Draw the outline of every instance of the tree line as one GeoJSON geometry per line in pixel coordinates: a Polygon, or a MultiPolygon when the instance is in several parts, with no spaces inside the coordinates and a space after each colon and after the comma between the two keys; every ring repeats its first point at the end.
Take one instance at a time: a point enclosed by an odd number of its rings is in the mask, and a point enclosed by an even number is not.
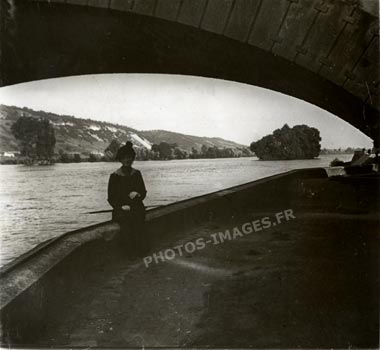
{"type": "MultiPolygon", "coordinates": [[[[161,142],[158,144],[153,144],[150,150],[146,148],[138,147],[140,148],[135,148],[137,160],[162,160],[185,159],[219,158],[248,157],[253,155],[251,151],[247,148],[220,148],[213,146],[202,145],[200,149],[193,147],[191,152],[190,152],[179,147],[176,143],[161,142]]],[[[113,140],[110,145],[105,149],[105,156],[106,160],[114,160],[117,150],[123,145],[117,140],[113,140]]]]}

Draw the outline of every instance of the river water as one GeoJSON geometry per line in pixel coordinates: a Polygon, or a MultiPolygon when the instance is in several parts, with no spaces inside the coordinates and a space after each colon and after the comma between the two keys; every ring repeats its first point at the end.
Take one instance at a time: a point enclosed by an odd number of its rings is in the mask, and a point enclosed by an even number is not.
{"type": "MultiPolygon", "coordinates": [[[[0,241],[1,256],[0,265],[4,265],[41,242],[69,231],[111,219],[109,213],[92,215],[84,213],[91,211],[110,209],[107,200],[107,185],[110,173],[119,167],[119,163],[77,163],[73,164],[57,164],[50,166],[3,165],[0,169],[0,241]]],[[[353,155],[323,155],[319,159],[288,161],[260,161],[254,158],[208,159],[160,161],[136,161],[133,166],[142,172],[148,192],[145,205],[161,205],[204,194],[298,168],[323,167],[328,166],[331,160],[336,157],[347,162],[353,155]]]]}

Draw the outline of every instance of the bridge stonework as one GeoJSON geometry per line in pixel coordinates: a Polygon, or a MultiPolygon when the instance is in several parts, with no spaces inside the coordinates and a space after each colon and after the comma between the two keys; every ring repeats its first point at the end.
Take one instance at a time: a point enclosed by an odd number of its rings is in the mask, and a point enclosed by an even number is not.
{"type": "MultiPolygon", "coordinates": [[[[121,12],[159,19],[195,28],[199,31],[211,33],[236,41],[249,47],[253,47],[276,58],[284,59],[290,67],[299,67],[316,75],[320,81],[326,81],[362,103],[364,112],[355,118],[368,119],[356,122],[348,121],[376,140],[379,129],[380,91],[379,62],[379,5],[377,0],[28,0],[32,2],[55,4],[59,3],[63,6],[94,8],[104,9],[110,13],[121,12]]],[[[156,33],[157,40],[165,40],[165,34],[156,33]]],[[[292,94],[291,88],[284,92],[292,94]]],[[[324,99],[335,99],[331,96],[324,99]]],[[[320,107],[326,107],[320,102],[320,107]]],[[[346,118],[340,113],[340,118],[346,118]]],[[[226,55],[234,56],[231,52],[226,55]]],[[[129,67],[126,72],[133,70],[129,67]]],[[[257,70],[256,75],[261,75],[257,70]]]]}

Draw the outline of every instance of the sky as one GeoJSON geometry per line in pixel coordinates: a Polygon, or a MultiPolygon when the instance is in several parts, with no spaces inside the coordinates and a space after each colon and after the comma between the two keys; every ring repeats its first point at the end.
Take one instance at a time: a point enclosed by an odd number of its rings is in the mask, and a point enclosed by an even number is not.
{"type": "Polygon", "coordinates": [[[272,132],[286,123],[290,126],[305,124],[319,129],[322,137],[321,145],[325,148],[372,147],[372,140],[350,125],[334,115],[307,102],[273,91],[249,85],[228,81],[208,78],[174,75],[148,74],[100,74],[43,80],[20,84],[0,88],[0,104],[12,105],[61,114],[121,124],[140,130],[149,130],[160,129],[199,136],[220,137],[247,145],[272,132]]]}

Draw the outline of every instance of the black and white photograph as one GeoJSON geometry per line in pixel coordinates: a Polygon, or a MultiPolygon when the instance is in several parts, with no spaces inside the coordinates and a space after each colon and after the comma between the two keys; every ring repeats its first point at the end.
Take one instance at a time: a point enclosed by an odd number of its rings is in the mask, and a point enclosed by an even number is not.
{"type": "Polygon", "coordinates": [[[380,330],[380,91],[379,0],[0,0],[0,348],[10,349],[379,349],[380,330]]]}

